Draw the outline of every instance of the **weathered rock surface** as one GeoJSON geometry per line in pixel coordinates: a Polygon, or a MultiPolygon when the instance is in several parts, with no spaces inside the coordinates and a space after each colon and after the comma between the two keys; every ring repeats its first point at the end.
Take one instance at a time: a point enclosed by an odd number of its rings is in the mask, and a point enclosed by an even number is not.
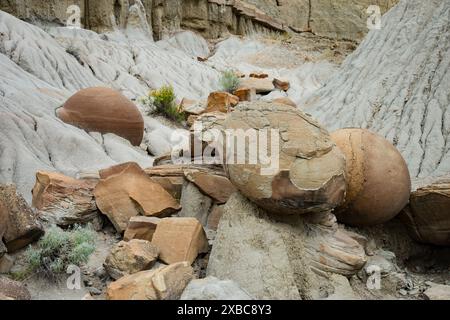
{"type": "Polygon", "coordinates": [[[233,95],[237,96],[239,99],[239,101],[247,101],[249,102],[254,100],[256,95],[256,91],[255,89],[245,88],[240,88],[233,92],[233,95]]]}
{"type": "Polygon", "coordinates": [[[112,278],[118,279],[124,276],[136,273],[141,271],[148,270],[154,265],[159,255],[159,249],[148,241],[133,239],[127,242],[122,241],[113,247],[106,259],[104,265],[105,269],[112,278]]]}
{"type": "Polygon", "coordinates": [[[429,300],[450,300],[450,286],[446,285],[433,284],[430,288],[425,291],[424,294],[429,300]]]}
{"type": "Polygon", "coordinates": [[[421,242],[430,244],[450,246],[450,176],[435,179],[430,183],[419,187],[411,193],[410,202],[401,215],[402,219],[408,227],[413,238],[421,242]]]}
{"type": "MultiPolygon", "coordinates": [[[[345,193],[345,158],[331,140],[328,132],[312,119],[300,111],[289,106],[279,104],[260,102],[239,104],[235,111],[228,116],[224,124],[224,129],[233,129],[238,139],[243,140],[247,134],[246,131],[250,129],[254,130],[253,135],[249,136],[253,151],[257,150],[266,157],[272,167],[267,166],[260,157],[256,158],[257,154],[250,149],[248,143],[238,151],[238,157],[245,157],[245,163],[241,159],[238,164],[226,164],[225,167],[231,181],[242,193],[260,206],[276,214],[298,214],[331,210],[343,202],[345,193]],[[267,141],[257,143],[256,135],[260,136],[267,141]],[[270,142],[266,143],[271,134],[270,142]],[[267,149],[263,149],[265,144],[267,149]]],[[[229,160],[236,156],[234,152],[226,155],[229,160]]]]}
{"type": "Polygon", "coordinates": [[[192,268],[185,262],[181,262],[149,271],[143,271],[132,275],[126,276],[110,284],[107,289],[106,296],[108,300],[178,300],[181,296],[185,288],[194,277],[192,268]]]}
{"type": "Polygon", "coordinates": [[[43,233],[43,229],[39,221],[37,216],[28,205],[21,195],[17,193],[15,186],[10,186],[0,185],[0,234],[3,234],[3,241],[9,252],[14,252],[26,246],[40,237],[43,233]]]}
{"type": "Polygon", "coordinates": [[[144,131],[144,121],[142,116],[137,107],[129,100],[119,92],[109,88],[96,87],[81,90],[67,100],[61,109],[57,109],[57,114],[60,119],[66,123],[70,124],[90,132],[99,132],[103,134],[109,133],[113,133],[126,139],[134,146],[139,146],[142,142],[144,131]]]}
{"type": "Polygon", "coordinates": [[[204,226],[206,226],[210,210],[213,204],[213,200],[209,197],[201,192],[194,183],[186,182],[184,186],[180,202],[182,208],[178,215],[181,217],[188,217],[195,218],[204,226]]]}
{"type": "Polygon", "coordinates": [[[184,180],[183,166],[169,165],[159,165],[152,168],[145,169],[146,174],[159,184],[169,193],[176,199],[180,199],[182,194],[182,190],[185,179],[184,180]]]}
{"type": "Polygon", "coordinates": [[[228,280],[220,280],[214,277],[208,277],[203,279],[193,280],[188,284],[181,297],[180,300],[254,300],[251,296],[239,287],[235,282],[228,280]]]}
{"type": "Polygon", "coordinates": [[[450,53],[448,23],[450,3],[437,0],[425,2],[418,0],[406,0],[400,2],[382,18],[382,30],[372,30],[354,53],[346,59],[340,70],[328,81],[327,85],[313,94],[303,105],[306,112],[310,113],[329,130],[352,127],[368,129],[383,136],[397,147],[407,162],[411,177],[423,177],[444,175],[450,172],[449,125],[449,110],[450,99],[447,94],[450,81],[450,53]]]}
{"type": "Polygon", "coordinates": [[[198,220],[194,218],[182,218],[165,218],[160,221],[153,236],[152,243],[160,249],[160,260],[168,264],[186,261],[191,265],[200,253],[206,253],[209,248],[205,233],[202,226],[198,220]]]}
{"type": "Polygon", "coordinates": [[[235,281],[239,286],[257,299],[285,299],[316,298],[320,296],[318,291],[323,279],[319,275],[327,275],[327,271],[345,275],[355,274],[365,263],[364,249],[359,244],[344,233],[337,230],[337,225],[332,220],[327,227],[325,219],[318,224],[310,222],[306,223],[304,216],[271,216],[238,193],[235,193],[225,206],[224,211],[210,257],[206,275],[235,281]]]}
{"type": "Polygon", "coordinates": [[[57,173],[40,171],[36,173],[36,183],[32,191],[33,197],[32,205],[40,211],[40,218],[54,224],[65,226],[78,223],[85,223],[93,220],[98,214],[94,196],[94,189],[97,183],[95,180],[79,180],[57,173]]]}
{"type": "Polygon", "coordinates": [[[347,191],[344,203],[336,209],[336,216],[340,222],[355,226],[366,226],[384,223],[395,217],[408,203],[411,187],[411,181],[405,160],[394,146],[382,137],[367,130],[359,129],[344,129],[333,132],[330,136],[346,157],[346,169],[347,191]]]}
{"type": "Polygon", "coordinates": [[[95,188],[94,193],[99,210],[109,218],[118,232],[124,232],[131,217],[139,215],[162,217],[178,211],[180,207],[177,201],[162,187],[145,174],[145,172],[135,163],[126,163],[100,171],[101,179],[95,188]]]}
{"type": "Polygon", "coordinates": [[[158,224],[161,220],[160,218],[154,217],[137,216],[130,218],[124,234],[124,241],[129,241],[133,239],[139,239],[143,240],[152,241],[153,235],[156,230],[158,224]]]}
{"type": "Polygon", "coordinates": [[[11,256],[7,254],[6,254],[2,256],[0,254],[0,274],[5,274],[9,273],[13,266],[15,261],[15,259],[11,256]]]}
{"type": "Polygon", "coordinates": [[[199,188],[203,193],[207,195],[213,199],[219,204],[225,203],[236,189],[227,177],[209,172],[203,172],[199,170],[192,169],[190,170],[185,170],[185,177],[191,182],[199,188]]]}
{"type": "Polygon", "coordinates": [[[29,292],[25,286],[19,282],[15,281],[3,276],[0,276],[0,295],[2,295],[5,297],[10,298],[16,300],[30,300],[31,296],[29,292]]]}
{"type": "Polygon", "coordinates": [[[292,107],[297,108],[297,105],[290,99],[285,97],[283,98],[277,98],[272,101],[275,103],[279,103],[287,105],[292,107]]]}

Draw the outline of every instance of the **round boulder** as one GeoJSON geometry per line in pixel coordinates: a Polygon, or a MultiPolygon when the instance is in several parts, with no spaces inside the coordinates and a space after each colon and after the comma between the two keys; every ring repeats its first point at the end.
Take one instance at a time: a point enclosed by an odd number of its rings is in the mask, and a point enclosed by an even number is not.
{"type": "Polygon", "coordinates": [[[363,129],[342,129],[333,133],[331,137],[346,157],[347,194],[344,204],[335,211],[339,222],[354,226],[368,226],[380,224],[388,221],[397,215],[406,205],[410,196],[411,184],[409,172],[405,161],[400,153],[392,144],[382,137],[363,129]]]}
{"type": "Polygon", "coordinates": [[[247,197],[261,207],[274,214],[298,214],[327,211],[334,208],[343,202],[345,194],[345,158],[332,141],[327,131],[301,111],[279,103],[263,102],[240,103],[234,112],[230,113],[224,122],[226,136],[231,137],[235,148],[231,146],[231,139],[227,139],[225,150],[226,155],[225,168],[233,184],[247,197]]]}
{"type": "Polygon", "coordinates": [[[67,100],[63,107],[57,110],[57,116],[64,122],[90,132],[111,133],[115,134],[128,140],[132,145],[137,146],[141,144],[143,138],[144,128],[144,123],[143,118],[137,107],[127,98],[117,91],[109,88],[99,87],[94,87],[83,89],[79,91],[67,100]]]}

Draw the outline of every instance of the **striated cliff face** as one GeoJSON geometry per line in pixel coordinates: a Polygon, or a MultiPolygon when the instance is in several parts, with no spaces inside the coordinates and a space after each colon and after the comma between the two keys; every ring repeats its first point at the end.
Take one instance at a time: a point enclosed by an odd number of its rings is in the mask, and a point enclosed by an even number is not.
{"type": "Polygon", "coordinates": [[[63,25],[71,14],[66,12],[68,7],[74,4],[80,7],[81,22],[85,28],[98,32],[108,32],[116,29],[133,28],[137,27],[145,30],[157,40],[164,38],[181,29],[195,30],[207,38],[216,38],[229,34],[247,35],[256,32],[283,31],[283,30],[300,31],[310,30],[319,35],[334,38],[342,38],[354,40],[361,40],[367,32],[367,8],[371,5],[379,5],[383,14],[399,1],[397,0],[248,0],[96,0],[0,0],[0,10],[10,13],[21,19],[34,23],[63,25]]]}

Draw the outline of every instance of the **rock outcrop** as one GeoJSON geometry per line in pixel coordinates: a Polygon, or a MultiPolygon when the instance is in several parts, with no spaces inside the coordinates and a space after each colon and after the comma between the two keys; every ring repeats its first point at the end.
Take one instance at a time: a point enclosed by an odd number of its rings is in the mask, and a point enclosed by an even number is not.
{"type": "Polygon", "coordinates": [[[225,167],[232,183],[246,196],[265,209],[276,214],[301,214],[311,212],[321,212],[333,209],[343,202],[345,193],[345,158],[331,140],[328,132],[303,112],[286,105],[261,102],[253,103],[241,103],[226,119],[224,125],[225,130],[233,130],[235,142],[225,147],[226,156],[225,167]],[[266,162],[272,162],[270,168],[266,162]]]}
{"type": "Polygon", "coordinates": [[[450,170],[450,143],[449,108],[450,100],[447,89],[450,84],[450,36],[448,20],[450,12],[450,2],[435,0],[424,2],[420,0],[403,0],[383,17],[381,30],[372,30],[354,53],[346,59],[340,70],[331,78],[325,86],[316,92],[302,104],[305,111],[311,114],[328,129],[333,131],[342,128],[365,128],[381,135],[396,146],[407,162],[411,177],[422,177],[446,175],[450,170]]]}
{"type": "Polygon", "coordinates": [[[207,278],[195,280],[192,280],[186,288],[179,300],[238,300],[253,300],[251,296],[239,287],[235,282],[228,280],[220,280],[214,277],[207,277],[207,278]]]}
{"type": "Polygon", "coordinates": [[[218,228],[218,232],[211,253],[207,271],[207,275],[235,281],[240,287],[257,299],[285,299],[316,298],[320,297],[319,288],[323,280],[327,278],[329,273],[336,273],[349,276],[361,269],[366,260],[363,247],[354,240],[342,230],[338,230],[336,222],[331,216],[316,214],[309,215],[312,220],[304,216],[288,216],[270,215],[236,192],[225,205],[224,214],[218,228]]]}
{"type": "Polygon", "coordinates": [[[120,242],[112,248],[105,261],[104,266],[109,275],[116,280],[124,276],[136,273],[141,271],[148,270],[154,265],[159,255],[159,249],[148,241],[144,240],[138,240],[134,239],[127,242],[123,241],[120,242]]]}

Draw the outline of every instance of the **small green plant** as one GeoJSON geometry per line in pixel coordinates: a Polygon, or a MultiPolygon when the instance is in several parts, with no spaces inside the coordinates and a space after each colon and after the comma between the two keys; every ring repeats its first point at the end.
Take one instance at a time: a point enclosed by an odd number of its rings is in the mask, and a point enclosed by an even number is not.
{"type": "Polygon", "coordinates": [[[234,71],[230,70],[223,72],[221,77],[219,81],[219,85],[220,85],[222,91],[226,91],[227,92],[232,93],[238,88],[240,84],[240,80],[239,78],[234,71]]]}
{"type": "Polygon", "coordinates": [[[39,241],[35,247],[30,246],[27,250],[25,255],[28,265],[26,269],[20,276],[23,277],[23,274],[29,274],[33,273],[43,275],[49,278],[54,278],[57,274],[64,273],[69,265],[75,265],[79,266],[87,262],[90,256],[95,250],[95,240],[96,236],[95,232],[88,227],[75,226],[71,229],[65,231],[53,225],[39,241]]]}
{"type": "Polygon", "coordinates": [[[155,108],[155,112],[164,116],[170,119],[181,123],[186,120],[186,115],[175,102],[176,97],[173,90],[173,86],[164,86],[157,90],[151,91],[148,98],[142,99],[143,103],[148,104],[152,103],[155,108]]]}

